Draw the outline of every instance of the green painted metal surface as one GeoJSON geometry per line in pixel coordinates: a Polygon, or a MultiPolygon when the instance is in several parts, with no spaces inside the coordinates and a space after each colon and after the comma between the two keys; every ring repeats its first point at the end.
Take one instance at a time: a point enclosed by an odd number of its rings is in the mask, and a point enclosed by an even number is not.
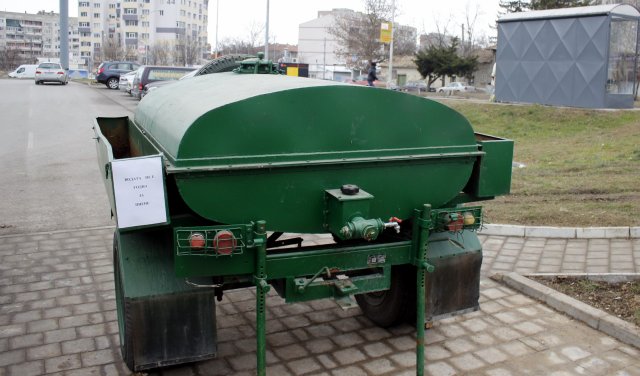
{"type": "Polygon", "coordinates": [[[202,217],[222,223],[244,223],[249,218],[264,218],[272,231],[301,232],[323,232],[323,190],[337,188],[344,184],[356,184],[376,197],[370,208],[373,218],[410,217],[412,209],[424,202],[431,202],[436,208],[453,199],[467,183],[475,161],[481,155],[468,120],[442,104],[402,93],[304,78],[268,75],[239,75],[231,73],[198,77],[173,85],[171,91],[158,91],[141,102],[134,120],[169,160],[168,173],[174,175],[180,194],[187,205],[202,217]],[[253,194],[257,188],[261,195],[253,194]]]}

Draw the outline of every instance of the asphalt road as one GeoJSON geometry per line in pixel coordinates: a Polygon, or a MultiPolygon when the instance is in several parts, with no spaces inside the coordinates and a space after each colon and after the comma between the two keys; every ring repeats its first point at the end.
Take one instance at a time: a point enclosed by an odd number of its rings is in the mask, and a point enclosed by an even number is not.
{"type": "Polygon", "coordinates": [[[35,85],[33,80],[0,79],[0,193],[0,235],[50,231],[112,225],[105,189],[98,171],[92,128],[94,118],[100,116],[132,116],[138,101],[118,91],[108,89],[103,85],[93,86],[72,82],[65,86],[55,84],[35,85]]]}

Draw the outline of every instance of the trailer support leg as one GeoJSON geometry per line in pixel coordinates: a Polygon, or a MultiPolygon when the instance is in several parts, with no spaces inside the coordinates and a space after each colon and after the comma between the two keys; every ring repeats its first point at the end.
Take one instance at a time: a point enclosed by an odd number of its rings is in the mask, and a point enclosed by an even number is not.
{"type": "Polygon", "coordinates": [[[416,293],[417,297],[416,324],[417,333],[416,360],[416,375],[420,376],[424,375],[425,358],[424,354],[425,350],[425,312],[426,272],[432,272],[435,268],[427,262],[427,252],[429,233],[431,226],[431,205],[424,205],[423,209],[420,213],[418,220],[416,222],[417,231],[413,232],[418,234],[414,241],[415,246],[417,247],[415,255],[416,255],[415,263],[417,271],[417,289],[416,293]]]}
{"type": "Polygon", "coordinates": [[[254,243],[256,247],[256,268],[254,278],[256,286],[256,331],[257,347],[256,351],[257,365],[257,376],[266,376],[266,295],[270,288],[266,280],[266,223],[263,221],[257,221],[255,225],[255,234],[254,243]]]}

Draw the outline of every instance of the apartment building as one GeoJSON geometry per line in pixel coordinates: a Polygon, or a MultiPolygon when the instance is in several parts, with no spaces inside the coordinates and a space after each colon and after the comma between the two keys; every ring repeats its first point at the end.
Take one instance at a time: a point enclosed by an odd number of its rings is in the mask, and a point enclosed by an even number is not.
{"type": "MultiPolygon", "coordinates": [[[[0,12],[0,51],[4,56],[5,60],[9,59],[8,65],[32,64],[37,62],[37,58],[60,58],[60,29],[59,25],[60,17],[59,13],[41,11],[36,14],[13,12],[0,12]]],[[[77,68],[80,63],[80,42],[78,28],[78,19],[74,17],[69,17],[69,60],[70,68],[77,68]]]]}
{"type": "Polygon", "coordinates": [[[78,2],[78,23],[80,35],[80,54],[89,69],[95,68],[101,61],[123,59],[136,61],[146,64],[161,64],[194,65],[209,57],[210,49],[207,39],[208,11],[208,0],[91,0],[78,2]]]}

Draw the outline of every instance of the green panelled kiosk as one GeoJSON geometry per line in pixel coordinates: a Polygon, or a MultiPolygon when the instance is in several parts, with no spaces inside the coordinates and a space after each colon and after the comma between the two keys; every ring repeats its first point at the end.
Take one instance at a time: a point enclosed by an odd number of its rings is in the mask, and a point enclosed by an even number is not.
{"type": "Polygon", "coordinates": [[[265,375],[265,297],[271,287],[289,303],[332,297],[345,309],[357,305],[376,325],[389,326],[408,321],[417,324],[417,374],[424,373],[424,327],[439,317],[478,309],[481,246],[475,232],[482,224],[482,207],[467,204],[510,193],[513,141],[475,133],[465,117],[442,104],[424,98],[390,90],[279,75],[273,63],[256,58],[244,61],[234,72],[205,75],[181,81],[151,93],[140,102],[134,118],[97,118],[94,126],[99,164],[117,226],[114,236],[114,264],[118,318],[123,359],[132,372],[210,358],[216,355],[216,302],[227,289],[256,287],[257,374],[265,375]],[[332,233],[333,244],[304,246],[301,239],[281,234],[332,233]]]}

